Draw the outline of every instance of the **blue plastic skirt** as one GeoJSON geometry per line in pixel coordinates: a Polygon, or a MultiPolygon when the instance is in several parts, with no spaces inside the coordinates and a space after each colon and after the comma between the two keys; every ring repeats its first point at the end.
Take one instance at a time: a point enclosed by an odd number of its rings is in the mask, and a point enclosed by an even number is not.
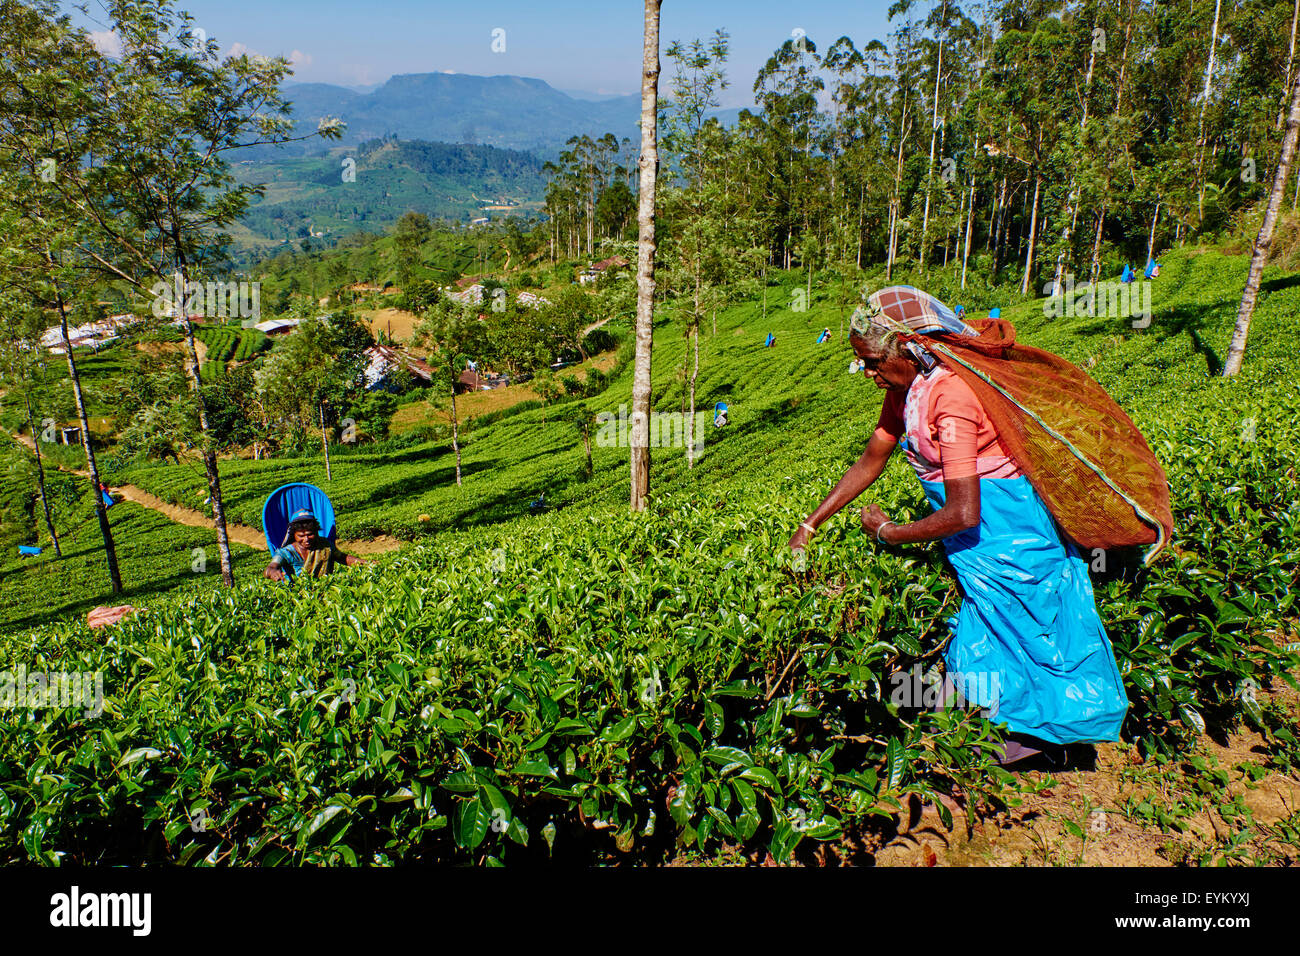
{"type": "MultiPolygon", "coordinates": [[[[1053,519],[1027,478],[980,479],[980,525],[943,541],[966,598],[952,620],[953,635],[945,654],[948,673],[966,701],[987,709],[992,720],[1014,731],[1055,743],[1116,741],[1129,705],[1109,641],[1097,611],[1087,565],[1074,546],[1063,540],[1053,519]]],[[[944,505],[945,489],[942,482],[920,482],[935,511],[944,505]]]]}

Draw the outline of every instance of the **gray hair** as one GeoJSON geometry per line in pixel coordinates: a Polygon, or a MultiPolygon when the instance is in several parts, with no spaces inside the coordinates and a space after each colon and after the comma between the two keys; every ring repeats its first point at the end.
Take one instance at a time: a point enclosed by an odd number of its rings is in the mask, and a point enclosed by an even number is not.
{"type": "Polygon", "coordinates": [[[855,326],[850,328],[850,339],[856,339],[864,344],[868,350],[874,353],[880,353],[886,360],[899,357],[906,357],[903,346],[894,331],[871,325],[864,329],[855,326]]]}

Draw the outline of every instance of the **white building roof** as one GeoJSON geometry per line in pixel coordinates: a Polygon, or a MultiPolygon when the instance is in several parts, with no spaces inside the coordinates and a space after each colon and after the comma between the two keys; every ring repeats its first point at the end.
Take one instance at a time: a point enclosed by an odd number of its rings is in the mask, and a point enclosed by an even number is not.
{"type": "Polygon", "coordinates": [[[270,334],[287,329],[296,327],[303,320],[295,318],[296,319],[281,319],[269,320],[256,324],[253,328],[266,334],[270,334]]]}

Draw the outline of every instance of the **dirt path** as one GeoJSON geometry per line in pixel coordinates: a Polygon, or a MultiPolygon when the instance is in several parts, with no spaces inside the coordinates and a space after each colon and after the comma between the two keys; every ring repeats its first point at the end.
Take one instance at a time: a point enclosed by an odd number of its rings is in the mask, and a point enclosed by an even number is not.
{"type": "MultiPolygon", "coordinates": [[[[1247,725],[1219,740],[1200,734],[1192,751],[1165,765],[1144,758],[1139,748],[1127,743],[1098,743],[1095,769],[1024,773],[1021,780],[1035,791],[1023,795],[1021,804],[980,818],[971,831],[962,812],[954,813],[953,828],[943,825],[934,806],[915,799],[898,821],[897,834],[873,851],[876,865],[913,866],[1127,866],[1160,867],[1221,864],[1228,861],[1249,865],[1293,865],[1300,856],[1293,829],[1300,811],[1300,776],[1269,765],[1268,754],[1280,746],[1247,725]],[[1168,826],[1161,828],[1159,813],[1165,813],[1168,826]]],[[[1278,679],[1272,691],[1258,690],[1261,705],[1273,699],[1293,720],[1300,724],[1300,695],[1278,679]]]]}
{"type": "Polygon", "coordinates": [[[607,317],[591,324],[587,326],[583,329],[582,336],[584,337],[593,331],[605,325],[611,320],[612,316],[607,316],[607,317]]]}
{"type": "MultiPolygon", "coordinates": [[[[213,528],[212,519],[199,511],[170,504],[137,486],[129,485],[110,485],[110,493],[121,495],[125,499],[162,514],[175,523],[195,527],[213,528]]],[[[266,544],[262,533],[250,527],[227,521],[227,533],[230,540],[257,550],[265,550],[266,544]]]]}
{"type": "MultiPolygon", "coordinates": [[[[199,511],[171,504],[135,485],[109,485],[110,494],[114,494],[161,514],[176,523],[188,526],[212,529],[213,523],[210,517],[199,511]]],[[[400,548],[404,542],[391,536],[382,536],[378,538],[339,542],[339,547],[346,552],[361,554],[380,554],[400,548]]],[[[265,537],[261,531],[244,525],[227,521],[227,533],[230,541],[239,543],[256,550],[266,550],[265,537]]],[[[9,434],[34,453],[36,444],[30,436],[9,434]]],[[[85,477],[90,477],[85,469],[60,469],[85,477]]]]}

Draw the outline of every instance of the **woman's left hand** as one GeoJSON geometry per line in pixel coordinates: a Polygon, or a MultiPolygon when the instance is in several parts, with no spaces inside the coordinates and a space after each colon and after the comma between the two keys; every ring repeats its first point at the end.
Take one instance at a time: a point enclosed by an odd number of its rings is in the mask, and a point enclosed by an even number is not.
{"type": "Polygon", "coordinates": [[[861,510],[861,522],[864,532],[875,538],[881,526],[891,521],[883,512],[878,505],[873,503],[869,506],[864,506],[861,510]]]}

